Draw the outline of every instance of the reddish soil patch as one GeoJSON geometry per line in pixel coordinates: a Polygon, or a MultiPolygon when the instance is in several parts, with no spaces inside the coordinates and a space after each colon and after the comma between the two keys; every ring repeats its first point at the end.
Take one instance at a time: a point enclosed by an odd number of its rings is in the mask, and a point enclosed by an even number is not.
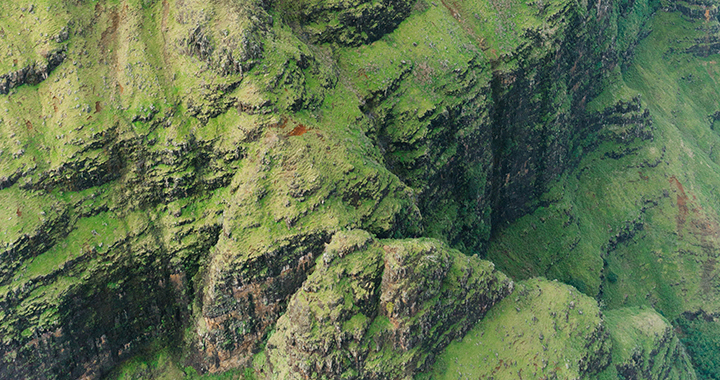
{"type": "Polygon", "coordinates": [[[446,9],[451,13],[452,17],[456,19],[456,21],[461,22],[461,17],[458,4],[455,2],[451,2],[443,0],[441,2],[446,9]]]}
{"type": "Polygon", "coordinates": [[[169,4],[167,0],[164,0],[162,4],[163,8],[163,14],[161,23],[162,31],[162,32],[166,32],[168,31],[167,24],[167,20],[169,12],[169,4]]]}
{"type": "MultiPolygon", "coordinates": [[[[164,44],[167,45],[167,40],[166,35],[169,30],[167,22],[170,10],[170,6],[167,0],[163,0],[162,6],[163,10],[161,24],[161,29],[160,31],[162,38],[164,44]]],[[[170,58],[169,52],[173,49],[171,49],[166,46],[164,49],[162,49],[164,64],[166,66],[170,66],[170,58]]]]}
{"type": "Polygon", "coordinates": [[[115,10],[109,14],[110,24],[106,30],[102,32],[99,47],[102,53],[105,54],[110,44],[115,41],[118,27],[119,26],[120,18],[119,14],[115,10]]]}
{"type": "Polygon", "coordinates": [[[293,136],[300,136],[307,132],[309,130],[308,127],[302,124],[299,124],[291,131],[287,134],[288,137],[293,136]]]}
{"type": "Polygon", "coordinates": [[[22,213],[19,207],[18,209],[17,207],[16,214],[19,217],[23,216],[22,215],[22,213]]]}
{"type": "MultiPolygon", "coordinates": [[[[285,135],[285,137],[301,136],[312,129],[305,125],[300,123],[298,123],[294,128],[285,135]]],[[[268,125],[271,128],[284,129],[288,126],[288,122],[292,120],[286,117],[282,117],[280,121],[276,123],[268,125]]],[[[295,124],[294,120],[292,124],[295,124]]]]}
{"type": "MultiPolygon", "coordinates": [[[[53,108],[55,113],[59,112],[58,111],[58,105],[57,107],[58,100],[56,96],[54,95],[52,96],[53,104],[53,108]]],[[[51,93],[50,93],[51,95],[53,94],[51,93]]]]}
{"type": "Polygon", "coordinates": [[[711,217],[705,214],[700,207],[688,203],[689,198],[685,192],[683,187],[679,182],[676,177],[672,176],[669,181],[675,184],[678,190],[677,200],[678,214],[676,218],[678,236],[682,239],[683,235],[682,230],[688,222],[687,231],[695,238],[699,240],[697,244],[708,256],[707,261],[703,263],[703,270],[701,280],[701,287],[704,292],[709,292],[714,288],[713,284],[715,277],[715,272],[716,260],[712,257],[717,250],[717,239],[720,238],[720,226],[715,217],[711,217]]]}
{"type": "Polygon", "coordinates": [[[177,291],[181,291],[184,287],[185,281],[185,277],[183,273],[179,273],[181,274],[171,274],[170,276],[170,280],[173,285],[177,291]]]}
{"type": "Polygon", "coordinates": [[[678,216],[676,217],[677,231],[680,234],[683,227],[687,219],[689,211],[687,204],[688,198],[681,183],[677,179],[675,176],[670,176],[670,183],[674,183],[678,190],[677,201],[678,212],[678,216]]]}

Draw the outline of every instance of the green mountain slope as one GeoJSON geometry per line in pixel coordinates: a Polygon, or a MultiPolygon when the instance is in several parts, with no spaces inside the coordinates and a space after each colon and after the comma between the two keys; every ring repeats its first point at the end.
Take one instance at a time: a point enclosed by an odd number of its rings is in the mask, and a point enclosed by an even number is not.
{"type": "Polygon", "coordinates": [[[502,232],[488,256],[508,273],[521,277],[539,274],[567,281],[585,289],[586,280],[578,275],[584,271],[600,272],[601,287],[590,292],[611,309],[634,305],[653,307],[682,328],[685,343],[690,347],[700,374],[712,378],[718,376],[706,347],[696,331],[704,331],[712,335],[717,328],[711,317],[696,319],[697,314],[709,316],[717,313],[717,280],[715,271],[717,244],[717,204],[718,169],[714,147],[718,140],[714,127],[714,115],[719,106],[715,78],[717,71],[711,47],[718,20],[690,19],[678,12],[671,13],[659,11],[652,20],[649,36],[639,44],[632,64],[588,107],[600,109],[616,101],[635,103],[639,111],[644,106],[647,110],[643,117],[652,122],[635,123],[633,134],[645,127],[651,133],[650,138],[638,144],[638,137],[625,135],[628,128],[614,123],[605,127],[616,143],[603,143],[596,151],[583,155],[578,167],[557,184],[555,203],[521,219],[513,226],[502,232]],[[574,256],[585,255],[603,260],[583,267],[576,265],[574,256]],[[575,240],[565,246],[548,236],[568,236],[575,240]]]}
{"type": "Polygon", "coordinates": [[[720,168],[715,148],[720,110],[717,93],[718,11],[713,2],[501,1],[356,1],[38,0],[28,4],[0,3],[0,226],[0,378],[426,378],[463,376],[509,378],[720,378],[714,360],[718,335],[717,257],[720,168]]]}

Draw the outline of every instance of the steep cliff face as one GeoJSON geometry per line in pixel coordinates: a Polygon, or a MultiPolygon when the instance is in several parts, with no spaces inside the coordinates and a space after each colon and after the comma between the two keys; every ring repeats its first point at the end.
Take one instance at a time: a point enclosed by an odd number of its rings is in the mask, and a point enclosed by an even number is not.
{"type": "MultiPolygon", "coordinates": [[[[671,321],[687,328],[687,334],[681,336],[696,364],[708,362],[707,346],[699,331],[714,337],[717,326],[712,317],[694,319],[692,324],[686,323],[685,315],[717,315],[716,275],[717,219],[714,211],[719,203],[716,194],[708,190],[718,184],[714,113],[718,107],[715,87],[716,69],[713,58],[698,53],[698,47],[712,40],[717,18],[688,17],[682,13],[658,11],[649,25],[652,31],[637,47],[633,64],[587,107],[600,112],[596,118],[603,121],[603,127],[588,140],[599,144],[591,151],[584,149],[578,167],[569,171],[546,196],[552,203],[523,218],[503,232],[499,233],[489,256],[502,269],[517,276],[531,276],[540,273],[572,283],[603,300],[609,309],[638,305],[655,308],[671,321]],[[586,271],[600,274],[586,276],[600,282],[596,293],[586,280],[579,282],[579,273],[586,271]],[[547,236],[564,236],[566,243],[549,240],[547,236]],[[614,103],[615,116],[608,115],[608,105],[614,103]],[[583,265],[577,264],[584,255],[583,265]]],[[[704,364],[704,376],[717,376],[717,370],[704,364]]],[[[718,54],[709,47],[708,54],[718,54]]],[[[707,4],[708,16],[713,7],[707,4]]]]}
{"type": "MultiPolygon", "coordinates": [[[[633,373],[692,375],[692,367],[637,364],[648,352],[626,354],[619,336],[654,347],[679,363],[688,363],[670,329],[657,341],[640,325],[613,335],[613,326],[640,319],[621,313],[605,325],[591,296],[603,300],[609,309],[641,305],[653,307],[683,326],[690,353],[702,351],[693,332],[716,329],[708,317],[684,324],[680,315],[715,315],[716,195],[703,183],[718,184],[715,123],[720,106],[707,83],[714,83],[716,7],[710,4],[675,2],[662,5],[670,14],[647,2],[563,1],[534,2],[320,1],[291,2],[166,0],[36,1],[24,6],[0,4],[0,270],[0,378],[101,378],[125,361],[111,376],[161,376],[164,369],[135,368],[141,355],[171,346],[171,373],[220,373],[238,368],[260,378],[310,377],[397,378],[446,371],[453,350],[485,350],[449,342],[511,320],[519,330],[528,305],[552,304],[568,316],[538,315],[544,338],[531,343],[532,350],[568,342],[576,349],[566,357],[526,358],[519,364],[505,357],[499,367],[473,365],[478,374],[530,372],[539,364],[546,375],[599,376],[633,373]],[[559,279],[578,288],[531,279],[494,307],[510,291],[508,278],[473,253],[495,262],[501,270],[518,279],[540,276],[559,279]]],[[[495,328],[492,341],[507,339],[495,328]]]]}
{"type": "MultiPolygon", "coordinates": [[[[317,117],[291,115],[292,110],[322,104],[324,91],[337,81],[332,64],[317,62],[315,54],[286,28],[276,25],[261,4],[219,3],[212,7],[200,2],[36,4],[31,11],[8,7],[9,17],[33,19],[37,26],[32,37],[64,52],[72,64],[61,65],[39,88],[11,88],[4,117],[3,194],[8,206],[4,220],[3,301],[4,377],[96,377],[156,339],[176,340],[180,329],[196,326],[197,335],[187,341],[198,359],[190,361],[200,368],[217,370],[239,365],[274,324],[287,299],[299,287],[331,235],[342,226],[362,227],[379,234],[412,235],[418,228],[410,190],[378,163],[380,157],[363,138],[349,129],[336,133],[323,132],[317,117]],[[264,55],[263,48],[273,51],[257,74],[247,74],[264,55]],[[55,31],[65,37],[48,38],[55,31]]],[[[8,36],[8,55],[33,58],[33,46],[8,36]]],[[[4,28],[25,32],[20,22],[4,28]]],[[[335,119],[321,124],[328,129],[335,119]]],[[[326,50],[316,54],[325,60],[326,50]]]]}

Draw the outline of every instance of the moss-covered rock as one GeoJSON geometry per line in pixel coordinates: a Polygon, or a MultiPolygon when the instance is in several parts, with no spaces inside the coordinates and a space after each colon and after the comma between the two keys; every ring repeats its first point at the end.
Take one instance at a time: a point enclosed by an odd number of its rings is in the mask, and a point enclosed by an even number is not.
{"type": "Polygon", "coordinates": [[[409,0],[383,0],[379,1],[357,0],[353,1],[321,0],[293,1],[283,0],[278,2],[278,7],[281,16],[291,23],[299,23],[302,27],[302,32],[308,36],[313,43],[324,43],[331,42],[343,45],[356,46],[376,41],[384,35],[391,32],[409,15],[414,2],[409,0]]]}
{"type": "Polygon", "coordinates": [[[510,292],[513,284],[501,273],[495,271],[491,263],[468,257],[445,247],[439,241],[427,240],[378,241],[362,230],[336,233],[318,261],[318,265],[289,303],[286,314],[279,319],[276,330],[269,340],[266,349],[267,362],[262,371],[264,377],[281,379],[298,378],[405,378],[427,369],[434,361],[435,354],[455,338],[461,336],[497,302],[510,292]]]}

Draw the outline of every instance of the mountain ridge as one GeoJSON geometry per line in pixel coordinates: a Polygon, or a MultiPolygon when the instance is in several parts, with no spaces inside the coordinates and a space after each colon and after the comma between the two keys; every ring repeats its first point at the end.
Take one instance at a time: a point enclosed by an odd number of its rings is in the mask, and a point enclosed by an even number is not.
{"type": "Polygon", "coordinates": [[[720,108],[715,91],[717,15],[715,3],[572,1],[264,1],[129,0],[36,2],[24,7],[0,4],[0,134],[0,222],[0,355],[4,360],[0,378],[386,378],[521,375],[551,378],[715,378],[711,346],[700,337],[718,332],[715,258],[720,201],[711,189],[720,182],[714,116],[720,108]],[[518,338],[483,332],[497,324],[518,338]],[[550,307],[544,314],[528,314],[527,305],[550,307]],[[522,333],[527,318],[543,331],[522,333]],[[529,354],[510,361],[505,355],[510,349],[529,354]],[[473,339],[479,332],[491,351],[473,339]]]}

